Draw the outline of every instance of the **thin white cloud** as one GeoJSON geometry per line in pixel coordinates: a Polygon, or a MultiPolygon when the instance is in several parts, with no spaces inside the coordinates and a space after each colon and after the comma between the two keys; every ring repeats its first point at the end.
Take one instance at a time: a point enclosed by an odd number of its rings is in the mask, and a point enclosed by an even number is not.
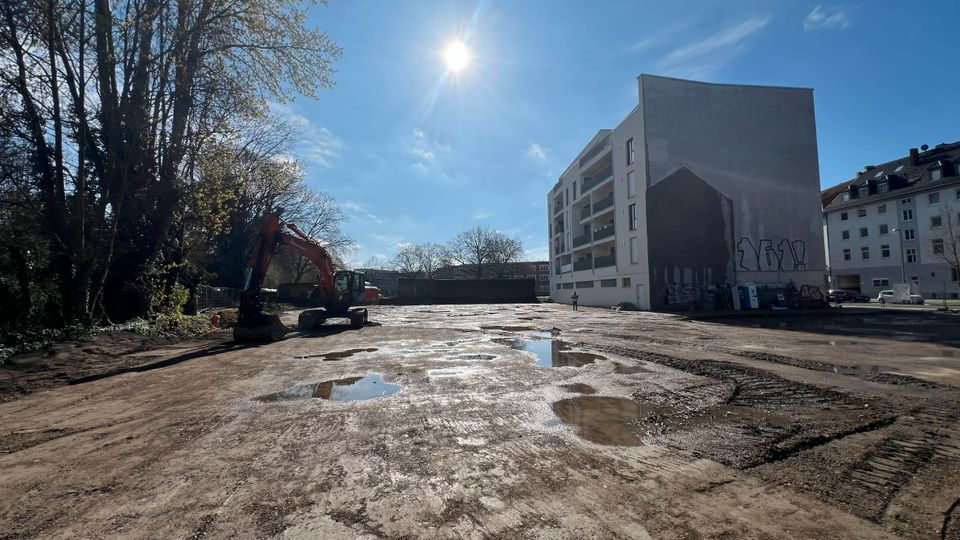
{"type": "Polygon", "coordinates": [[[494,213],[484,210],[479,210],[470,217],[475,220],[482,220],[491,217],[494,213]]]}
{"type": "Polygon", "coordinates": [[[532,248],[525,250],[524,255],[526,261],[541,261],[549,259],[549,252],[547,246],[537,246],[539,247],[532,248]]]}
{"type": "Polygon", "coordinates": [[[657,42],[657,38],[653,37],[648,37],[639,40],[633,43],[629,47],[629,51],[635,53],[643,51],[649,48],[657,42]]]}
{"type": "Polygon", "coordinates": [[[373,214],[368,205],[349,200],[340,203],[340,208],[352,216],[376,223],[382,223],[382,220],[374,214],[373,214]]]}
{"type": "Polygon", "coordinates": [[[824,7],[817,5],[805,18],[803,22],[803,27],[805,31],[812,31],[828,29],[841,29],[848,28],[852,23],[850,16],[851,12],[850,8],[844,6],[824,7]]]}
{"type": "Polygon", "coordinates": [[[659,64],[659,69],[667,75],[682,77],[699,78],[710,77],[718,71],[731,59],[748,48],[747,40],[770,23],[772,17],[764,15],[754,17],[733,26],[726,28],[703,39],[680,47],[667,54],[659,64]]]}
{"type": "Polygon", "coordinates": [[[395,248],[400,248],[406,246],[411,245],[410,242],[405,241],[404,238],[396,235],[382,234],[378,234],[376,233],[372,235],[374,239],[383,244],[388,245],[395,248]]]}
{"type": "Polygon", "coordinates": [[[420,147],[416,147],[410,152],[414,155],[420,158],[429,161],[433,161],[435,158],[435,154],[431,151],[420,147]]]}
{"type": "Polygon", "coordinates": [[[425,134],[422,130],[418,129],[414,129],[414,131],[413,131],[415,139],[419,140],[423,140],[425,138],[425,134]]]}
{"type": "Polygon", "coordinates": [[[526,151],[527,156],[536,160],[541,161],[545,161],[547,158],[547,150],[537,143],[530,142],[530,143],[526,151]]]}
{"type": "Polygon", "coordinates": [[[268,107],[280,119],[294,128],[298,134],[298,141],[290,151],[307,166],[314,166],[324,169],[332,168],[334,160],[340,155],[344,147],[343,140],[325,127],[314,124],[310,119],[296,111],[292,105],[271,102],[268,107]]]}

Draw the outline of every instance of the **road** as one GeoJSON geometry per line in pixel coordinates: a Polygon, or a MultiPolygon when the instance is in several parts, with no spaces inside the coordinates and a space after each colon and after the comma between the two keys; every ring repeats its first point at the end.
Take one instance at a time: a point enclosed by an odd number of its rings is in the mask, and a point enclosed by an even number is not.
{"type": "Polygon", "coordinates": [[[540,305],[380,306],[370,313],[376,324],[355,332],[338,328],[256,347],[200,342],[150,352],[164,367],[40,391],[0,405],[0,537],[359,538],[960,538],[960,483],[945,480],[960,478],[960,320],[949,315],[899,312],[852,316],[691,321],[676,315],[540,305]]]}

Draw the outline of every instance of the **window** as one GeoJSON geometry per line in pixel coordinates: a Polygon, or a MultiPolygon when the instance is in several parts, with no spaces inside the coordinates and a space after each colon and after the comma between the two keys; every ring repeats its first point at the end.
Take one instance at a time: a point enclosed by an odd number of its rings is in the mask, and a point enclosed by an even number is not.
{"type": "Polygon", "coordinates": [[[942,168],[938,167],[930,170],[930,180],[933,181],[940,180],[943,176],[943,172],[942,168]]]}
{"type": "Polygon", "coordinates": [[[944,239],[932,239],[932,253],[936,255],[944,253],[944,239]]]}
{"type": "Polygon", "coordinates": [[[627,181],[628,197],[632,197],[636,196],[636,184],[635,173],[631,171],[627,173],[627,181]]]}
{"type": "Polygon", "coordinates": [[[906,209],[902,211],[902,216],[904,221],[911,221],[913,218],[913,214],[912,209],[906,209]]]}
{"type": "Polygon", "coordinates": [[[889,190],[889,183],[886,181],[882,181],[877,184],[877,189],[878,193],[887,193],[889,190]]]}
{"type": "Polygon", "coordinates": [[[885,214],[886,212],[886,204],[882,204],[878,206],[878,214],[885,214]]]}
{"type": "Polygon", "coordinates": [[[848,216],[847,212],[841,212],[840,217],[841,221],[845,221],[848,220],[848,216]]]}
{"type": "Polygon", "coordinates": [[[904,169],[905,166],[904,165],[900,165],[893,171],[895,172],[899,172],[904,169]]]}
{"type": "Polygon", "coordinates": [[[910,279],[911,282],[915,284],[919,284],[919,276],[911,276],[910,279]]]}
{"type": "Polygon", "coordinates": [[[564,283],[563,285],[563,289],[567,289],[567,290],[575,288],[574,287],[574,283],[572,282],[568,282],[570,283],[564,283]]]}
{"type": "Polygon", "coordinates": [[[549,270],[549,265],[547,264],[540,264],[538,268],[538,271],[541,272],[548,272],[549,270]]]}
{"type": "Polygon", "coordinates": [[[627,277],[623,278],[622,279],[622,287],[627,288],[631,287],[631,278],[627,277]]]}
{"type": "Polygon", "coordinates": [[[636,236],[629,239],[630,245],[630,260],[631,264],[639,264],[639,240],[636,236]]]}
{"type": "Polygon", "coordinates": [[[544,274],[541,274],[539,277],[539,281],[543,282],[545,281],[549,281],[549,276],[544,274]]]}
{"type": "Polygon", "coordinates": [[[882,235],[887,235],[889,231],[888,229],[888,225],[886,224],[882,224],[880,225],[879,226],[879,234],[882,235]]]}
{"type": "Polygon", "coordinates": [[[912,202],[912,198],[907,198],[900,201],[902,202],[900,203],[904,204],[908,204],[912,202]]]}
{"type": "Polygon", "coordinates": [[[858,211],[858,217],[864,217],[867,215],[867,211],[866,208],[859,208],[858,211]]]}
{"type": "Polygon", "coordinates": [[[573,181],[572,186],[573,198],[576,199],[577,195],[577,182],[575,181],[573,181]]]}
{"type": "Polygon", "coordinates": [[[917,263],[916,250],[912,248],[909,248],[905,250],[906,256],[906,262],[909,263],[917,263]]]}
{"type": "MultiPolygon", "coordinates": [[[[960,189],[957,189],[956,192],[956,197],[959,201],[960,199],[960,189]]],[[[960,168],[960,165],[958,165],[958,168],[960,168]]]]}
{"type": "Polygon", "coordinates": [[[955,282],[960,280],[960,273],[958,273],[958,269],[956,268],[951,268],[951,280],[955,282]]]}
{"type": "Polygon", "coordinates": [[[858,191],[859,195],[859,198],[865,198],[867,197],[869,193],[868,186],[864,185],[864,186],[860,187],[858,191]]]}
{"type": "Polygon", "coordinates": [[[936,216],[931,216],[930,221],[931,225],[931,228],[935,228],[943,226],[942,225],[942,216],[938,215],[936,216]]]}
{"type": "Polygon", "coordinates": [[[848,201],[849,201],[850,197],[849,192],[843,192],[841,195],[841,201],[845,202],[848,201]]]}
{"type": "Polygon", "coordinates": [[[630,204],[628,210],[629,230],[637,230],[637,219],[636,204],[630,204]]]}
{"type": "Polygon", "coordinates": [[[906,229],[903,231],[904,235],[904,239],[907,240],[914,240],[915,238],[915,233],[913,229],[906,229]]]}
{"type": "Polygon", "coordinates": [[[844,249],[842,250],[843,256],[843,260],[847,261],[851,260],[851,250],[849,249],[844,249]]]}
{"type": "Polygon", "coordinates": [[[847,230],[845,230],[841,232],[841,236],[842,240],[849,240],[850,236],[849,231],[847,230]]]}
{"type": "Polygon", "coordinates": [[[861,250],[861,257],[864,261],[870,258],[869,247],[862,247],[861,250]]]}
{"type": "Polygon", "coordinates": [[[867,237],[868,235],[868,228],[864,227],[859,229],[859,234],[861,238],[867,237]]]}
{"type": "Polygon", "coordinates": [[[873,280],[873,284],[874,288],[889,287],[890,283],[888,278],[874,278],[873,280]]]}
{"type": "Polygon", "coordinates": [[[617,283],[616,277],[612,279],[608,279],[602,280],[600,281],[600,285],[602,288],[611,287],[616,287],[617,283]]]}
{"type": "Polygon", "coordinates": [[[889,258],[890,256],[890,246],[888,245],[882,245],[880,246],[881,252],[881,257],[884,258],[889,258]]]}
{"type": "Polygon", "coordinates": [[[634,149],[633,138],[626,140],[626,165],[630,165],[634,163],[635,160],[634,155],[634,149]]]}
{"type": "Polygon", "coordinates": [[[938,193],[932,193],[928,194],[928,203],[931,204],[935,204],[940,202],[940,194],[938,193]]]}
{"type": "Polygon", "coordinates": [[[561,284],[559,283],[556,284],[556,289],[559,290],[561,289],[561,284]]]}
{"type": "Polygon", "coordinates": [[[592,281],[578,281],[580,282],[576,282],[576,289],[593,288],[594,286],[594,282],[592,281]]]}

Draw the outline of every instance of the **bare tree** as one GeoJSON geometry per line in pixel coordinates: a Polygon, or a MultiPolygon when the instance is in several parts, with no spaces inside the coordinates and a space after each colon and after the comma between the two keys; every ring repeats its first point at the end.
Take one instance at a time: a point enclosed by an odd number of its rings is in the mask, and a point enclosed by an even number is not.
{"type": "Polygon", "coordinates": [[[933,256],[942,260],[950,266],[952,277],[960,283],[960,215],[950,206],[942,206],[940,214],[942,225],[932,239],[930,251],[933,256]]]}
{"type": "Polygon", "coordinates": [[[390,263],[390,266],[397,271],[409,277],[417,277],[420,270],[416,247],[411,244],[404,244],[399,246],[393,258],[390,263]]]}
{"type": "Polygon", "coordinates": [[[436,271],[440,269],[445,263],[447,259],[446,252],[444,246],[430,242],[414,245],[414,256],[417,262],[418,271],[427,279],[432,279],[436,271]]]}
{"type": "Polygon", "coordinates": [[[465,271],[479,278],[492,274],[498,277],[502,276],[503,269],[505,264],[518,260],[523,251],[521,242],[517,239],[510,238],[504,234],[487,227],[478,226],[462,232],[455,236],[447,245],[447,255],[451,262],[464,266],[465,271]]]}

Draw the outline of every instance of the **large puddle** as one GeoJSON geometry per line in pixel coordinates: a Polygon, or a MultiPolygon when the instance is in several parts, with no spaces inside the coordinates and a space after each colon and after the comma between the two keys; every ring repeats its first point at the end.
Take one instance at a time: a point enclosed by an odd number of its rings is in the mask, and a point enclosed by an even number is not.
{"type": "Polygon", "coordinates": [[[606,357],[592,353],[568,350],[568,344],[561,340],[550,339],[550,333],[538,332],[532,339],[522,338],[497,338],[492,341],[507,346],[513,349],[528,352],[535,355],[538,365],[545,368],[568,367],[581,367],[606,357]]]}
{"type": "Polygon", "coordinates": [[[381,375],[377,373],[370,373],[365,376],[345,378],[295,386],[282,391],[261,396],[255,399],[265,402],[272,402],[311,399],[321,399],[333,401],[352,401],[367,400],[395,394],[401,390],[401,385],[384,382],[381,375]]]}
{"type": "Polygon", "coordinates": [[[336,351],[320,355],[315,355],[321,357],[323,361],[339,361],[357,354],[364,353],[374,352],[378,350],[377,348],[359,348],[355,349],[351,349],[342,351],[336,351]]]}
{"type": "Polygon", "coordinates": [[[675,431],[683,431],[711,425],[747,422],[751,424],[789,426],[793,423],[787,416],[773,414],[747,407],[726,406],[702,411],[681,411],[670,407],[638,403],[632,399],[624,398],[586,395],[557,401],[552,404],[553,411],[564,423],[576,427],[581,437],[596,444],[626,446],[643,446],[643,437],[662,435],[675,431]]]}

